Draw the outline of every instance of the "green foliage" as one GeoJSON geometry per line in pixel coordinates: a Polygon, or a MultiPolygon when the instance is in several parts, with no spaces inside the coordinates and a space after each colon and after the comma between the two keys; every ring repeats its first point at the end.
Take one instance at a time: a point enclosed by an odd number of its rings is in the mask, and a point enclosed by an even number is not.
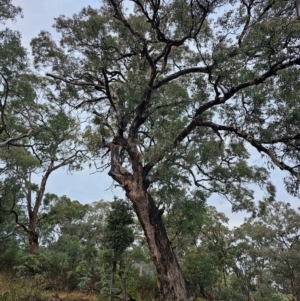
{"type": "MultiPolygon", "coordinates": [[[[22,253],[20,249],[19,242],[16,238],[16,237],[12,235],[10,236],[1,238],[0,241],[0,268],[2,272],[6,272],[8,273],[13,271],[13,267],[18,265],[21,263],[22,253]]],[[[10,229],[14,227],[12,225],[10,229]]]]}
{"type": "MultiPolygon", "coordinates": [[[[31,42],[36,67],[48,67],[50,78],[57,82],[62,103],[70,105],[87,113],[91,121],[85,130],[84,142],[102,170],[111,167],[109,174],[124,189],[135,205],[136,211],[146,208],[151,197],[161,211],[165,208],[164,220],[172,245],[182,258],[198,243],[204,244],[203,250],[215,253],[214,262],[207,262],[225,277],[233,272],[240,293],[250,298],[255,286],[255,277],[263,264],[260,255],[241,238],[238,242],[239,229],[233,234],[225,224],[226,218],[210,208],[204,218],[204,202],[212,194],[216,193],[231,201],[233,211],[245,210],[257,214],[252,183],[266,191],[268,201],[274,199],[275,189],[269,181],[269,171],[264,167],[250,163],[249,145],[266,156],[270,164],[290,172],[296,183],[287,181],[288,191],[297,195],[300,177],[298,168],[300,160],[297,143],[299,138],[297,99],[299,94],[299,22],[293,18],[294,4],[288,1],[276,1],[272,3],[261,1],[193,1],[189,3],[182,0],[164,2],[134,1],[133,13],[127,13],[125,2],[107,0],[98,10],[88,7],[69,18],[64,16],[57,18],[54,26],[60,35],[59,44],[44,30],[31,42]],[[138,208],[141,201],[145,207],[138,208]]],[[[130,228],[117,229],[121,218],[116,211],[113,218],[108,217],[102,247],[112,250],[111,256],[120,259],[123,253],[133,240],[130,228]]],[[[145,232],[149,228],[146,224],[158,217],[149,209],[148,215],[143,222],[145,232]]],[[[153,258],[164,258],[152,253],[153,258]]],[[[199,265],[199,270],[206,267],[199,265]]]]}
{"type": "Polygon", "coordinates": [[[162,204],[166,205],[165,213],[163,220],[166,227],[169,239],[180,260],[185,254],[185,253],[194,248],[197,243],[198,237],[204,221],[206,208],[205,203],[207,195],[203,192],[199,190],[194,191],[192,194],[188,194],[186,190],[178,187],[170,190],[162,189],[152,194],[159,200],[163,200],[162,204]]]}
{"type": "Polygon", "coordinates": [[[293,295],[286,295],[279,293],[278,293],[271,295],[270,298],[271,301],[290,301],[294,300],[294,299],[293,295]]]}
{"type": "MultiPolygon", "coordinates": [[[[280,107],[284,104],[278,95],[285,88],[274,85],[273,76],[284,79],[295,76],[291,82],[296,83],[295,72],[287,67],[273,73],[272,63],[276,64],[285,58],[282,52],[281,20],[285,25],[284,30],[289,45],[297,40],[297,24],[288,18],[283,18],[278,9],[280,5],[286,14],[290,14],[291,6],[281,1],[279,6],[266,7],[267,15],[258,15],[257,11],[264,10],[265,4],[255,2],[248,11],[244,2],[239,9],[231,2],[216,20],[220,30],[215,30],[208,15],[216,11],[221,4],[217,0],[207,6],[194,3],[191,7],[182,1],[173,1],[156,9],[148,3],[136,3],[134,14],[127,15],[120,7],[116,14],[114,2],[107,1],[100,9],[85,8],[71,18],[63,17],[57,18],[54,26],[61,35],[61,47],[52,40],[50,34],[43,31],[32,43],[36,65],[53,67],[52,77],[58,79],[65,94],[78,107],[95,112],[93,122],[86,128],[85,139],[89,149],[106,166],[105,159],[109,157],[106,151],[107,143],[113,140],[121,124],[126,126],[119,132],[129,133],[130,124],[137,120],[136,108],[143,110],[144,119],[132,140],[133,145],[138,146],[145,165],[154,165],[148,176],[150,181],[162,189],[174,182],[187,184],[191,173],[197,178],[196,183],[210,193],[217,192],[228,198],[234,205],[234,210],[248,209],[253,211],[253,191],[247,187],[247,183],[256,183],[263,187],[267,185],[268,172],[260,166],[249,166],[246,144],[251,136],[260,144],[270,141],[273,128],[279,126],[278,121],[269,119],[268,124],[262,124],[275,110],[269,101],[276,98],[280,107]],[[110,100],[104,88],[94,84],[105,80],[119,102],[117,109],[110,100]],[[159,23],[149,24],[152,9],[161,18],[159,23]],[[144,88],[153,85],[147,104],[141,105],[147,92],[144,88]],[[204,65],[208,67],[194,74],[189,67],[204,65]],[[158,41],[156,36],[163,28],[171,28],[158,41]],[[227,37],[226,28],[235,28],[232,39],[227,37]],[[181,69],[190,71],[178,76],[176,71],[181,69]],[[201,25],[195,20],[194,15],[199,15],[202,19],[201,25]],[[181,133],[189,135],[189,139],[181,141],[181,133]],[[250,17],[256,16],[260,21],[256,24],[250,17]],[[257,35],[263,40],[263,44],[257,44],[257,35]],[[249,18],[246,29],[241,25],[249,18]],[[166,17],[166,12],[173,12],[172,17],[166,17]],[[217,124],[212,120],[220,120],[224,125],[217,124]],[[70,82],[68,78],[84,80],[70,82]],[[275,49],[282,55],[275,55],[275,49]],[[83,102],[78,95],[84,95],[83,102]],[[199,46],[196,51],[193,43],[199,46]],[[79,52],[82,59],[77,59],[79,52]],[[274,53],[269,51],[272,46],[274,53]]],[[[126,168],[129,161],[128,151],[124,147],[122,163],[126,168]]],[[[294,119],[288,124],[296,124],[294,119]]],[[[276,114],[281,114],[276,108],[276,114]]]]}
{"type": "Polygon", "coordinates": [[[212,256],[199,248],[192,251],[185,256],[183,264],[183,268],[184,274],[186,278],[190,283],[192,287],[196,290],[197,286],[199,285],[205,290],[211,291],[216,285],[217,281],[220,276],[219,272],[217,269],[217,258],[214,258],[215,254],[212,256]]]}
{"type": "Polygon", "coordinates": [[[16,16],[21,14],[22,10],[20,7],[17,7],[13,5],[11,0],[3,0],[1,4],[0,13],[0,23],[5,23],[5,21],[10,19],[14,20],[16,16]]]}
{"type": "Polygon", "coordinates": [[[15,267],[15,271],[16,270],[18,275],[22,277],[44,277],[47,273],[48,268],[49,270],[49,260],[45,255],[41,255],[23,254],[23,255],[20,259],[21,264],[15,267]]]}
{"type": "Polygon", "coordinates": [[[78,286],[80,290],[86,292],[88,289],[89,284],[91,276],[91,274],[89,270],[90,268],[88,262],[84,261],[81,261],[76,268],[75,271],[79,278],[79,281],[78,286]]]}
{"type": "Polygon", "coordinates": [[[132,210],[129,204],[123,200],[119,199],[115,199],[111,204],[112,211],[108,215],[106,220],[107,224],[102,241],[104,247],[112,251],[116,259],[123,254],[124,251],[133,243],[134,239],[134,233],[132,228],[130,227],[133,223],[133,215],[132,210]]]}

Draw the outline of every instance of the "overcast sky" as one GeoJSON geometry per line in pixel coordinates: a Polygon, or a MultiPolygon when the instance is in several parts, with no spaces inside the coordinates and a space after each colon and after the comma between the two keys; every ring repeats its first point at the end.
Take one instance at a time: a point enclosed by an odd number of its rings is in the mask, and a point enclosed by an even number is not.
{"type": "MultiPolygon", "coordinates": [[[[71,16],[82,8],[89,5],[95,8],[100,6],[99,0],[28,0],[12,0],[12,3],[23,8],[24,19],[17,18],[17,22],[7,22],[4,26],[20,31],[22,35],[22,40],[25,47],[30,51],[29,46],[31,39],[37,36],[41,30],[46,30],[51,32],[55,35],[52,26],[54,22],[54,18],[60,15],[71,16]]],[[[101,173],[91,174],[92,170],[86,169],[83,171],[69,175],[62,169],[54,172],[51,176],[47,186],[47,191],[55,193],[58,195],[66,195],[72,199],[85,203],[90,203],[102,199],[107,201],[112,200],[114,195],[122,197],[124,196],[123,192],[119,189],[118,190],[112,189],[112,181],[107,174],[101,173]]],[[[299,200],[292,197],[286,193],[283,183],[283,178],[286,174],[276,169],[272,174],[272,181],[277,188],[277,199],[283,201],[290,202],[293,206],[298,207],[299,200]]],[[[235,226],[242,222],[245,214],[241,213],[235,214],[231,214],[231,206],[227,201],[219,197],[215,196],[208,203],[216,206],[218,211],[224,212],[230,219],[231,226],[235,226]]],[[[252,160],[257,164],[262,164],[259,154],[254,154],[252,160]]],[[[262,197],[263,193],[257,188],[256,193],[258,199],[262,197]]],[[[4,25],[0,24],[0,27],[4,25]]]]}

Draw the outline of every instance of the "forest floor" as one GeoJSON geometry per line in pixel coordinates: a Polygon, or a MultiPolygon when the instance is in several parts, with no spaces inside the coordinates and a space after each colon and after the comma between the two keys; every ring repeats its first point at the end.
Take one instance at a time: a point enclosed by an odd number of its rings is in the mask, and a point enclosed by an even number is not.
{"type": "MultiPolygon", "coordinates": [[[[108,301],[104,298],[100,298],[98,294],[86,294],[82,292],[78,291],[59,291],[54,289],[50,290],[43,289],[43,279],[34,279],[22,278],[18,277],[14,274],[4,273],[0,271],[0,301],[108,301]]],[[[207,300],[198,297],[197,301],[205,301],[207,300]]]]}
{"type": "Polygon", "coordinates": [[[40,289],[44,286],[41,284],[41,279],[30,280],[25,278],[19,278],[14,275],[0,272],[0,301],[100,301],[98,294],[85,294],[79,291],[64,291],[48,290],[40,289]]]}

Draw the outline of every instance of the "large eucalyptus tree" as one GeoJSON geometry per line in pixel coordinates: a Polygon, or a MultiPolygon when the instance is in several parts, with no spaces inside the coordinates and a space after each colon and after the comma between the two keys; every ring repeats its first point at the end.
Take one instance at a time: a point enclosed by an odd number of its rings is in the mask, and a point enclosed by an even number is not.
{"type": "MultiPolygon", "coordinates": [[[[30,86],[30,77],[24,76],[30,72],[29,66],[30,66],[26,50],[21,43],[21,34],[17,31],[12,30],[8,28],[3,28],[0,32],[0,147],[4,147],[10,144],[22,144],[22,139],[36,135],[41,130],[40,125],[33,120],[29,123],[24,114],[24,110],[14,110],[14,103],[17,101],[22,101],[25,103],[33,96],[27,88],[30,86]]],[[[22,13],[21,8],[14,6],[10,0],[2,0],[0,8],[0,22],[5,26],[6,20],[13,20],[22,13]]]]}
{"type": "Polygon", "coordinates": [[[109,167],[109,175],[122,187],[131,201],[144,231],[154,263],[158,272],[163,300],[188,300],[188,291],[174,252],[169,242],[162,219],[164,199],[164,193],[156,195],[158,191],[168,191],[174,194],[181,185],[191,187],[190,195],[198,198],[203,191],[222,194],[234,204],[234,209],[247,208],[253,199],[253,192],[245,185],[257,183],[271,192],[272,188],[268,183],[268,173],[262,166],[248,166],[249,149],[258,151],[270,164],[288,172],[290,176],[285,182],[291,193],[297,193],[300,178],[299,161],[299,104],[300,24],[296,16],[294,1],[276,0],[265,1],[251,0],[172,0],[168,1],[152,0],[105,0],[100,9],[86,8],[71,18],[59,16],[54,26],[61,35],[60,43],[56,43],[48,32],[42,31],[38,37],[31,42],[36,65],[44,69],[48,76],[56,81],[58,92],[70,106],[91,116],[92,122],[86,131],[86,142],[95,157],[101,159],[102,167],[109,167]]]}

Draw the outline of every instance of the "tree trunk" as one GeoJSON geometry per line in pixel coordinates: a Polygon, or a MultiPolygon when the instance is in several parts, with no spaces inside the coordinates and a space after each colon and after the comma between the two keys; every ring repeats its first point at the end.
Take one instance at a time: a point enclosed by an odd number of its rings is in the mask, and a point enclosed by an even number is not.
{"type": "Polygon", "coordinates": [[[38,254],[39,250],[38,234],[32,231],[33,232],[28,232],[28,238],[30,250],[31,255],[32,254],[38,254]]]}
{"type": "MultiPolygon", "coordinates": [[[[158,208],[151,196],[147,191],[148,186],[143,167],[140,160],[140,155],[135,146],[129,147],[131,155],[133,174],[129,172],[120,164],[119,147],[117,144],[111,143],[111,168],[108,174],[121,185],[125,191],[127,196],[133,204],[133,207],[141,224],[147,241],[151,256],[158,274],[160,295],[162,301],[189,301],[187,287],[175,254],[172,248],[165,229],[162,219],[163,210],[158,208]]],[[[124,142],[121,138],[118,143],[124,142]]]]}
{"type": "Polygon", "coordinates": [[[29,218],[28,229],[28,240],[31,254],[38,254],[39,250],[39,246],[38,235],[35,230],[36,230],[36,222],[37,216],[35,210],[32,209],[32,193],[31,188],[29,185],[26,198],[27,202],[28,220],[29,218]]]}
{"type": "Polygon", "coordinates": [[[294,301],[300,301],[300,289],[298,289],[294,297],[294,301]]]}
{"type": "Polygon", "coordinates": [[[114,259],[113,261],[112,270],[111,278],[110,291],[109,296],[109,300],[112,301],[114,298],[114,290],[113,292],[115,285],[116,273],[117,263],[114,259]]]}
{"type": "Polygon", "coordinates": [[[121,277],[122,286],[121,284],[122,292],[122,299],[123,301],[127,301],[127,294],[126,285],[126,281],[124,273],[123,273],[121,277]]]}
{"type": "Polygon", "coordinates": [[[130,191],[127,195],[132,201],[136,213],[144,231],[150,251],[152,259],[155,265],[159,277],[161,300],[168,301],[185,301],[189,300],[185,281],[180,268],[175,254],[170,243],[163,223],[161,218],[163,211],[158,209],[150,195],[144,191],[142,195],[136,192],[130,191]]]}
{"type": "Polygon", "coordinates": [[[28,239],[30,247],[30,254],[37,254],[39,251],[39,246],[38,235],[36,232],[37,222],[37,218],[39,211],[44,195],[47,181],[52,171],[53,171],[63,165],[61,164],[54,167],[54,163],[55,162],[51,161],[48,167],[46,172],[43,177],[41,182],[40,187],[37,193],[34,205],[32,202],[31,176],[30,174],[28,179],[25,179],[26,184],[28,185],[26,198],[27,204],[27,210],[29,222],[28,225],[28,239]]]}

